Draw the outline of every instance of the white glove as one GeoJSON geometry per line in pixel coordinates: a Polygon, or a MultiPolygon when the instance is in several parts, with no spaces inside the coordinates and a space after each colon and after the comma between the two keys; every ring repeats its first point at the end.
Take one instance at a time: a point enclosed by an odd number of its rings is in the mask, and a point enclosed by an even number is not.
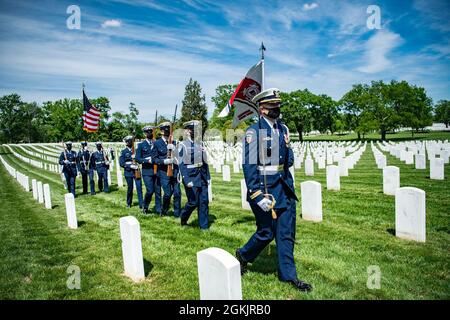
{"type": "Polygon", "coordinates": [[[131,158],[134,159],[135,159],[135,154],[132,154],[131,158]]]}
{"type": "Polygon", "coordinates": [[[257,203],[260,208],[264,211],[267,212],[271,210],[272,202],[272,201],[266,198],[264,198],[257,203]]]}
{"type": "Polygon", "coordinates": [[[173,163],[173,159],[169,158],[171,159],[167,158],[169,159],[164,159],[164,164],[167,165],[172,164],[173,163]]]}
{"type": "Polygon", "coordinates": [[[188,188],[192,188],[193,186],[193,182],[189,182],[187,185],[188,188]]]}
{"type": "Polygon", "coordinates": [[[168,144],[167,147],[168,150],[174,150],[175,148],[176,147],[172,144],[168,144]]]}
{"type": "Polygon", "coordinates": [[[105,164],[108,165],[111,163],[109,161],[105,161],[105,164]]]}
{"type": "Polygon", "coordinates": [[[151,157],[148,157],[144,159],[149,163],[151,163],[152,159],[151,157]]]}
{"type": "Polygon", "coordinates": [[[70,162],[69,160],[64,160],[64,164],[68,165],[70,162]]]}
{"type": "Polygon", "coordinates": [[[129,168],[134,169],[138,169],[138,165],[134,164],[133,164],[129,166],[131,167],[129,168]]]}

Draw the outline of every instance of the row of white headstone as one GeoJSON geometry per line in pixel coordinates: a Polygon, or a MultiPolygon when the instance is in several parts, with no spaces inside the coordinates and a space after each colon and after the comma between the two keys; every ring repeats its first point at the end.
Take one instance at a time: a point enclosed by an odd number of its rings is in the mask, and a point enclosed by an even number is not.
{"type": "MultiPolygon", "coordinates": [[[[48,184],[42,184],[42,182],[35,180],[37,179],[32,179],[32,190],[33,198],[39,202],[44,204],[46,209],[52,209],[51,199],[50,188],[48,184]]],[[[29,177],[15,169],[6,162],[3,157],[0,156],[0,160],[7,170],[11,176],[15,178],[21,186],[26,192],[30,192],[29,177]]]]}
{"type": "MultiPolygon", "coordinates": [[[[407,151],[402,149],[399,156],[400,160],[405,162],[405,164],[415,164],[415,169],[422,170],[426,169],[426,158],[425,154],[421,153],[416,153],[412,151],[407,151]]],[[[444,166],[445,162],[444,158],[437,158],[433,157],[429,159],[430,163],[430,179],[437,180],[444,180],[444,166]]],[[[378,169],[383,169],[387,165],[386,161],[386,157],[372,142],[372,149],[377,165],[378,169]]],[[[394,152],[393,155],[397,157],[398,152],[394,152]]],[[[400,149],[391,149],[397,151],[400,149]]]]}

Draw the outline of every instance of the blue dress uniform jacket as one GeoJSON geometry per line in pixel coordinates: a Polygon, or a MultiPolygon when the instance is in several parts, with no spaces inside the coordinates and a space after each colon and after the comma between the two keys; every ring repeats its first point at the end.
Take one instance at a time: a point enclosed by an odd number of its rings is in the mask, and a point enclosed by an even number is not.
{"type": "Polygon", "coordinates": [[[133,169],[129,166],[133,165],[132,152],[131,148],[126,147],[126,148],[122,150],[119,159],[119,165],[124,168],[124,175],[128,186],[127,191],[127,205],[130,206],[132,205],[133,187],[133,180],[135,181],[138,198],[139,208],[143,208],[142,184],[141,179],[135,179],[134,176],[135,169],[133,169]]]}
{"type": "Polygon", "coordinates": [[[142,168],[141,171],[143,180],[146,187],[146,193],[144,199],[144,209],[147,210],[152,198],[154,192],[155,194],[155,209],[157,213],[161,214],[161,189],[160,182],[157,176],[157,173],[154,172],[154,160],[156,151],[154,147],[154,142],[146,139],[138,144],[136,152],[136,159],[138,163],[142,164],[142,168]]]}
{"type": "Polygon", "coordinates": [[[155,152],[154,147],[154,142],[152,141],[145,140],[141,142],[138,145],[136,152],[136,159],[138,163],[142,164],[142,175],[145,176],[151,176],[155,175],[154,168],[153,168],[155,152]]]}
{"type": "MultiPolygon", "coordinates": [[[[158,166],[157,176],[159,177],[161,186],[164,192],[161,215],[167,214],[170,205],[170,201],[172,194],[174,198],[174,216],[179,218],[181,207],[181,191],[179,182],[177,181],[177,177],[179,172],[179,168],[177,164],[173,163],[173,176],[168,178],[167,174],[167,170],[168,166],[164,164],[164,160],[168,158],[168,151],[167,146],[168,142],[162,137],[157,139],[154,145],[155,154],[154,155],[154,161],[158,166]]],[[[175,154],[176,150],[172,150],[172,159],[176,158],[175,154]]],[[[176,145],[176,141],[172,141],[172,145],[176,145]]]]}
{"type": "Polygon", "coordinates": [[[180,143],[179,154],[179,169],[181,173],[184,184],[186,185],[192,182],[194,187],[200,187],[207,184],[210,179],[210,173],[209,168],[207,162],[206,153],[202,144],[200,143],[195,143],[189,140],[180,143]]]}
{"type": "Polygon", "coordinates": [[[183,141],[180,145],[178,156],[179,167],[182,177],[186,195],[188,200],[180,215],[181,223],[186,224],[190,216],[195,209],[198,208],[198,221],[201,229],[207,229],[209,226],[209,210],[208,206],[209,202],[208,191],[208,182],[210,179],[210,174],[205,151],[201,143],[195,143],[189,140],[187,141],[183,141]],[[190,183],[193,187],[189,187],[190,183]]]}
{"type": "Polygon", "coordinates": [[[285,141],[285,134],[288,134],[288,129],[279,120],[273,129],[263,117],[260,122],[249,127],[244,138],[243,169],[248,191],[247,197],[256,220],[257,230],[243,247],[237,250],[246,262],[253,262],[266,246],[275,238],[277,247],[278,265],[278,276],[281,281],[291,281],[297,279],[296,268],[293,254],[295,239],[296,213],[296,204],[297,198],[294,191],[293,179],[288,168],[293,165],[294,159],[293,153],[285,141]],[[270,211],[264,211],[258,206],[258,202],[263,199],[265,191],[263,163],[265,163],[265,169],[267,185],[267,193],[272,194],[276,202],[274,208],[278,218],[273,219],[270,211]]]}
{"type": "Polygon", "coordinates": [[[132,155],[132,149],[127,147],[121,151],[121,154],[119,158],[119,164],[123,169],[124,167],[124,176],[127,177],[134,177],[134,171],[135,170],[130,167],[131,166],[133,162],[132,155]]]}
{"type": "Polygon", "coordinates": [[[286,208],[288,198],[298,200],[295,194],[293,182],[293,178],[288,168],[294,164],[294,155],[292,149],[288,148],[285,139],[285,134],[288,134],[288,128],[278,120],[276,125],[280,133],[276,134],[265,119],[261,119],[261,132],[260,132],[258,123],[254,124],[247,129],[244,143],[243,164],[243,171],[248,190],[247,195],[247,201],[250,203],[258,203],[264,196],[265,191],[263,169],[263,161],[265,161],[266,168],[266,180],[268,193],[274,196],[276,200],[275,208],[286,208]],[[264,144],[265,150],[262,149],[264,144]],[[261,152],[265,152],[263,156],[261,152]]]}
{"type": "Polygon", "coordinates": [[[77,154],[74,150],[69,151],[65,150],[67,151],[62,152],[59,158],[59,164],[63,166],[63,170],[62,171],[65,177],[67,183],[68,191],[72,193],[75,197],[75,181],[77,174],[77,154]],[[65,164],[66,157],[69,162],[69,164],[65,164]]]}

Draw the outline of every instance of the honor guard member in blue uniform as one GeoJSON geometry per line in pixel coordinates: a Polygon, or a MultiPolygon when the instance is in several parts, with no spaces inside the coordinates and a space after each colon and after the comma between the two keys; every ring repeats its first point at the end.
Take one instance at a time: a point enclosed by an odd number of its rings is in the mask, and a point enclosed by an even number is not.
{"type": "Polygon", "coordinates": [[[109,164],[108,157],[102,146],[102,142],[96,142],[96,146],[97,150],[92,153],[90,166],[91,166],[97,171],[98,179],[98,183],[99,191],[109,192],[108,176],[107,171],[109,168],[109,164]]]}
{"type": "Polygon", "coordinates": [[[65,150],[61,154],[59,160],[59,164],[63,166],[62,171],[65,177],[67,185],[68,191],[72,193],[75,198],[75,182],[77,175],[77,153],[72,150],[72,142],[69,141],[65,143],[66,145],[65,150]]]}
{"type": "Polygon", "coordinates": [[[256,219],[257,230],[244,246],[236,250],[236,256],[241,265],[241,272],[245,274],[247,262],[253,262],[260,252],[275,238],[277,248],[278,264],[278,276],[281,281],[292,283],[299,291],[310,291],[312,286],[298,279],[293,255],[295,239],[296,217],[296,204],[297,198],[294,190],[293,179],[288,168],[293,165],[294,159],[293,152],[290,146],[288,128],[279,120],[281,100],[278,89],[272,88],[263,91],[255,96],[252,101],[259,106],[260,120],[247,129],[244,141],[243,170],[248,191],[247,198],[256,219]]]}
{"type": "Polygon", "coordinates": [[[174,199],[174,217],[180,217],[181,201],[181,192],[180,185],[178,181],[178,175],[179,171],[178,166],[174,161],[176,162],[175,151],[174,152],[176,142],[169,143],[171,127],[171,122],[164,122],[159,125],[159,128],[163,134],[161,138],[157,139],[155,143],[155,157],[154,161],[158,166],[157,174],[163,191],[164,192],[162,206],[161,215],[167,215],[169,208],[172,195],[174,199]],[[172,165],[172,175],[168,177],[168,167],[172,165]],[[172,153],[172,155],[169,159],[168,154],[169,149],[172,153]]]}
{"type": "Polygon", "coordinates": [[[179,144],[178,151],[178,155],[179,169],[181,173],[186,195],[188,200],[181,213],[180,219],[182,225],[186,225],[189,218],[193,211],[197,208],[199,225],[202,230],[208,229],[209,225],[208,217],[209,213],[208,185],[211,179],[205,151],[201,138],[201,132],[198,133],[201,128],[201,121],[193,120],[184,123],[185,134],[187,138],[179,144]]]}
{"type": "Polygon", "coordinates": [[[155,209],[157,213],[161,213],[161,191],[159,183],[157,176],[157,171],[154,167],[154,158],[155,154],[153,138],[154,132],[154,127],[150,126],[147,126],[142,129],[146,136],[146,139],[138,144],[138,147],[136,153],[136,159],[138,163],[142,164],[142,176],[146,189],[146,193],[144,197],[143,213],[148,213],[148,208],[150,203],[152,199],[153,194],[155,193],[155,209]]]}
{"type": "Polygon", "coordinates": [[[95,194],[94,172],[93,168],[90,168],[90,158],[91,154],[87,148],[87,141],[81,143],[81,148],[77,156],[78,171],[81,173],[83,189],[83,194],[86,194],[88,190],[88,177],[89,175],[90,191],[91,195],[95,194]]]}
{"type": "Polygon", "coordinates": [[[133,181],[135,181],[138,198],[139,208],[141,209],[143,208],[143,204],[142,185],[141,178],[135,178],[136,170],[139,170],[139,167],[137,163],[133,161],[135,159],[135,155],[132,152],[133,136],[128,136],[123,140],[126,144],[126,148],[122,150],[119,158],[119,162],[120,166],[124,168],[124,175],[128,186],[127,193],[127,207],[130,208],[132,204],[133,190],[133,181]]]}

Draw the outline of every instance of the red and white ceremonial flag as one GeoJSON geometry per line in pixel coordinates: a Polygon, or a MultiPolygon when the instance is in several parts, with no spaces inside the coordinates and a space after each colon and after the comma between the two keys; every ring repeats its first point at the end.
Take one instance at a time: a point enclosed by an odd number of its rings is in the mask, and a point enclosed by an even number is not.
{"type": "Polygon", "coordinates": [[[252,101],[254,96],[261,92],[263,85],[264,60],[261,60],[248,71],[244,79],[242,79],[226,106],[217,117],[224,117],[229,114],[234,104],[235,110],[232,127],[236,128],[240,123],[248,118],[258,114],[257,106],[252,101]]]}
{"type": "Polygon", "coordinates": [[[91,104],[85,93],[83,88],[83,104],[84,108],[83,117],[83,130],[87,131],[88,132],[94,132],[98,131],[99,127],[100,112],[96,107],[91,104]]]}

